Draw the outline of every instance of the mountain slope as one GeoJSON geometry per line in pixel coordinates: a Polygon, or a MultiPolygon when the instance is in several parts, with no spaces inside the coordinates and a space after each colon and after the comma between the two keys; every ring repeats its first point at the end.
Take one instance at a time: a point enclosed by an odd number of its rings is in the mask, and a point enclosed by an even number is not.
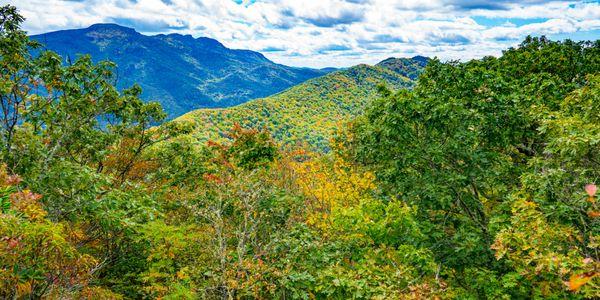
{"type": "Polygon", "coordinates": [[[281,93],[266,98],[250,101],[238,106],[222,109],[203,109],[194,111],[177,118],[174,122],[192,122],[195,128],[192,135],[201,142],[209,140],[218,140],[223,139],[234,124],[238,123],[244,127],[267,128],[276,139],[285,144],[307,143],[314,148],[327,151],[329,147],[329,141],[337,127],[360,113],[368,102],[377,94],[377,85],[382,82],[395,89],[412,87],[413,81],[399,73],[377,66],[359,65],[348,69],[337,71],[321,77],[313,79],[293,87],[281,93]]]}
{"type": "Polygon", "coordinates": [[[331,71],[290,67],[274,63],[258,52],[228,49],[216,40],[176,34],[149,36],[142,35],[133,29],[112,24],[96,24],[88,28],[53,32],[30,37],[45,45],[47,49],[57,52],[65,58],[75,59],[79,54],[90,54],[95,61],[109,59],[118,65],[118,87],[128,87],[137,82],[144,89],[142,99],[159,101],[172,118],[194,109],[209,107],[225,107],[239,104],[251,99],[268,96],[309,79],[323,75],[331,71]]]}

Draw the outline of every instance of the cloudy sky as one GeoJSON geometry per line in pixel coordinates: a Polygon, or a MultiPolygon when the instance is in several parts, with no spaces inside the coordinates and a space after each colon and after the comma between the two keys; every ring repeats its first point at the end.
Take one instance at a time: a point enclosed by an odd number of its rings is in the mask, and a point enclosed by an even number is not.
{"type": "Polygon", "coordinates": [[[426,0],[422,1],[402,0],[0,0],[0,4],[10,3],[17,6],[27,19],[23,27],[32,34],[65,29],[86,27],[96,23],[116,23],[134,28],[145,34],[169,33],[175,32],[215,38],[230,48],[258,50],[274,61],[290,65],[317,67],[354,65],[360,63],[375,63],[390,56],[407,57],[417,55],[436,56],[442,59],[466,59],[499,54],[502,49],[518,44],[526,35],[545,35],[554,39],[600,39],[600,1],[479,0],[426,0]]]}

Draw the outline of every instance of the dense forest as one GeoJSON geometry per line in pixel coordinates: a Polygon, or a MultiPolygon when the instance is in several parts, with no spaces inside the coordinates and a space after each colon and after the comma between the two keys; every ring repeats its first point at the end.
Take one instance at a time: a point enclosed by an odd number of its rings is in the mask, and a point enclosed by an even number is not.
{"type": "Polygon", "coordinates": [[[525,299],[529,298],[572,299],[597,298],[600,294],[600,218],[596,184],[600,177],[600,42],[551,41],[545,38],[527,38],[518,47],[505,50],[501,56],[463,62],[430,60],[411,90],[381,85],[360,116],[347,120],[330,136],[327,152],[285,144],[263,128],[250,128],[234,123],[223,139],[200,142],[193,133],[199,129],[186,122],[161,122],[166,117],[159,104],[142,102],[138,85],[121,91],[115,87],[114,63],[95,63],[86,55],[66,65],[56,53],[45,51],[32,56],[40,46],[21,29],[23,18],[13,6],[0,7],[0,161],[0,299],[525,299]]]}

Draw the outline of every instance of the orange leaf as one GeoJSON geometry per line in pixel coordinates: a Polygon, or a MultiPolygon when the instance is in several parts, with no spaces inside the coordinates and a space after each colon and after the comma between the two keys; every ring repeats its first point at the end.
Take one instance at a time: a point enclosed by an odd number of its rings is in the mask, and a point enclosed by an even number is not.
{"type": "Polygon", "coordinates": [[[600,216],[600,212],[596,211],[588,211],[588,216],[592,218],[595,218],[600,216]]]}
{"type": "Polygon", "coordinates": [[[576,291],[582,286],[592,279],[595,275],[595,273],[583,273],[585,274],[572,275],[569,280],[568,285],[569,289],[572,291],[576,291]]]}

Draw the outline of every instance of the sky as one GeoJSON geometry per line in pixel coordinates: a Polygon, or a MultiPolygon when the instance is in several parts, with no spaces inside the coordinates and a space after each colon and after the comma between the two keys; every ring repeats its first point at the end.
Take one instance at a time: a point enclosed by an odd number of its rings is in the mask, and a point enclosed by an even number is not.
{"type": "Polygon", "coordinates": [[[466,60],[491,55],[499,55],[503,49],[517,45],[528,35],[545,35],[553,39],[593,40],[600,39],[600,0],[584,1],[498,0],[494,1],[436,0],[411,1],[407,0],[0,0],[0,4],[14,4],[26,18],[23,28],[31,34],[67,29],[87,27],[96,23],[115,23],[134,28],[143,34],[176,33],[215,38],[230,48],[257,50],[273,61],[288,65],[310,67],[344,67],[364,63],[373,64],[388,57],[409,57],[421,55],[448,60],[453,59],[466,60]]]}

